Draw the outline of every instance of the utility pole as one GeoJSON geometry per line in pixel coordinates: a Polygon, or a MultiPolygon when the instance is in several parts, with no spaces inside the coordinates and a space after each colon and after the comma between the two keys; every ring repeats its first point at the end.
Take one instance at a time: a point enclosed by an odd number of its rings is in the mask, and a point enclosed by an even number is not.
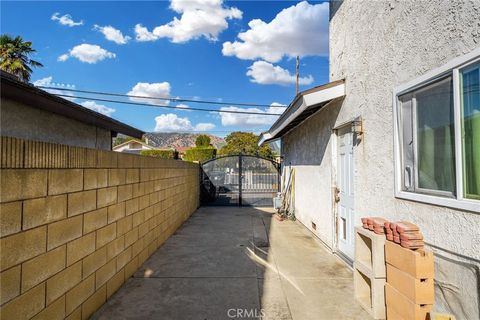
{"type": "Polygon", "coordinates": [[[297,54],[296,59],[296,95],[298,95],[299,91],[299,57],[297,54]]]}

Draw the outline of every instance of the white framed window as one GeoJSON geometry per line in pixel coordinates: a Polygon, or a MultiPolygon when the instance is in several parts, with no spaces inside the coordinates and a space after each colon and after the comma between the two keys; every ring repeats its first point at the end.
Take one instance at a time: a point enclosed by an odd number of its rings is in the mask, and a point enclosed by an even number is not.
{"type": "Polygon", "coordinates": [[[393,97],[394,112],[395,148],[395,197],[477,212],[480,212],[480,48],[470,53],[453,60],[447,64],[395,89],[393,97]]]}

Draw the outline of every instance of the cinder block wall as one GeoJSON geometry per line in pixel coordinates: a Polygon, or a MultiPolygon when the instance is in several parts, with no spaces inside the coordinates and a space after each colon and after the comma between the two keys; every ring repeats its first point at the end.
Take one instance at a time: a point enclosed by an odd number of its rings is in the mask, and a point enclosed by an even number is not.
{"type": "Polygon", "coordinates": [[[86,319],[106,301],[167,238],[190,216],[199,205],[199,165],[176,160],[164,160],[133,155],[2,137],[1,141],[0,276],[0,319],[86,319]]]}

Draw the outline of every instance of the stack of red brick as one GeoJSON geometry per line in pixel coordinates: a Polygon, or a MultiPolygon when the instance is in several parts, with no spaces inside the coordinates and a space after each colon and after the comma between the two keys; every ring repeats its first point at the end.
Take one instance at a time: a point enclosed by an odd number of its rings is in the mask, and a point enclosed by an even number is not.
{"type": "Polygon", "coordinates": [[[361,218],[362,222],[364,228],[371,230],[377,234],[385,234],[387,240],[392,241],[399,244],[403,247],[413,250],[422,249],[424,246],[423,236],[417,225],[406,221],[392,222],[380,217],[367,217],[365,218],[361,218]]]}

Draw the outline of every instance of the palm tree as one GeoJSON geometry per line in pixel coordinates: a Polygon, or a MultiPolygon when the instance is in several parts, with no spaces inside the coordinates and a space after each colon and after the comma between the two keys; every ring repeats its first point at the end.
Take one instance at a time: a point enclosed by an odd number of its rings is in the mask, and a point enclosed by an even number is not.
{"type": "Polygon", "coordinates": [[[10,36],[5,34],[0,36],[0,69],[10,73],[18,77],[22,81],[29,82],[32,71],[31,67],[42,67],[43,65],[37,61],[30,59],[29,56],[37,50],[31,48],[32,42],[23,40],[20,36],[13,38],[10,36]]]}

